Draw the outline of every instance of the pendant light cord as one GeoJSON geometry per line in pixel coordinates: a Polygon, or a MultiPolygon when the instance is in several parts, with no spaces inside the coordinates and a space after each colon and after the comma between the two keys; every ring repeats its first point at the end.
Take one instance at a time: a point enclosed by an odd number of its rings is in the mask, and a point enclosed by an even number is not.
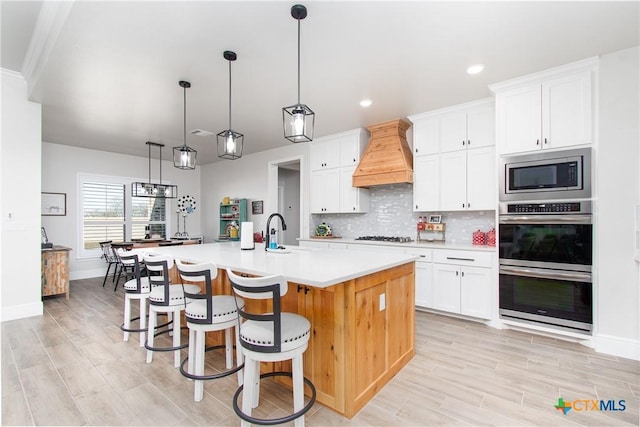
{"type": "Polygon", "coordinates": [[[231,60],[228,60],[229,66],[229,133],[232,133],[231,120],[231,92],[232,88],[231,83],[231,60]]]}
{"type": "Polygon", "coordinates": [[[183,130],[183,146],[186,147],[186,87],[183,88],[184,97],[183,104],[184,112],[183,125],[184,123],[183,130]]]}
{"type": "Polygon", "coordinates": [[[148,159],[148,170],[149,184],[151,184],[151,146],[152,145],[148,144],[148,152],[149,150],[148,159]]]}
{"type": "Polygon", "coordinates": [[[300,19],[297,19],[298,23],[298,104],[300,104],[300,19]]]}

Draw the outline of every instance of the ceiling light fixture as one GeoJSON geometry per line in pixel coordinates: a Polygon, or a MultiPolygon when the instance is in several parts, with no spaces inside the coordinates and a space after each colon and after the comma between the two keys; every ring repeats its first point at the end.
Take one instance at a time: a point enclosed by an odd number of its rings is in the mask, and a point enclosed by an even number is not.
{"type": "Polygon", "coordinates": [[[148,160],[149,162],[149,182],[132,182],[132,195],[135,197],[169,198],[177,198],[177,186],[175,185],[162,184],[162,148],[165,145],[148,141],[146,143],[149,148],[148,160]],[[159,183],[151,183],[151,147],[153,146],[159,148],[159,183]]]}
{"type": "Polygon", "coordinates": [[[479,73],[483,71],[484,67],[484,65],[482,64],[476,64],[469,67],[468,67],[466,72],[470,75],[474,75],[479,73]]]}
{"type": "Polygon", "coordinates": [[[197,151],[191,148],[186,145],[186,89],[191,87],[190,83],[186,81],[180,81],[178,85],[184,89],[184,123],[183,146],[173,147],[173,157],[174,167],[181,169],[187,169],[192,170],[196,168],[197,151]]]}
{"type": "Polygon", "coordinates": [[[237,59],[236,53],[231,51],[226,51],[222,54],[229,64],[229,127],[228,129],[217,134],[217,145],[218,157],[233,160],[240,158],[242,155],[244,135],[233,130],[231,124],[231,63],[237,59]]]}
{"type": "Polygon", "coordinates": [[[372,104],[372,100],[370,99],[364,99],[360,101],[360,106],[365,108],[371,106],[372,104]]]}
{"type": "Polygon", "coordinates": [[[300,21],[307,17],[307,10],[305,6],[297,4],[291,7],[291,16],[298,21],[298,91],[298,100],[297,104],[283,108],[283,120],[284,134],[285,138],[295,143],[312,141],[313,137],[315,114],[307,105],[300,103],[300,21]]]}

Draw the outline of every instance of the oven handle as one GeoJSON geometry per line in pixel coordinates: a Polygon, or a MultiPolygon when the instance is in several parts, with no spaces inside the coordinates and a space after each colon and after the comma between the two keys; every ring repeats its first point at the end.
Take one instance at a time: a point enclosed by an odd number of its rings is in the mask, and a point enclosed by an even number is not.
{"type": "Polygon", "coordinates": [[[512,223],[535,224],[544,224],[548,223],[553,224],[561,223],[584,224],[591,224],[592,220],[591,215],[519,215],[515,216],[511,215],[500,215],[499,219],[499,223],[505,224],[512,223]]]}
{"type": "Polygon", "coordinates": [[[590,273],[572,272],[564,272],[553,270],[507,266],[500,266],[499,271],[502,274],[512,274],[520,276],[541,278],[548,279],[559,279],[580,282],[592,283],[592,276],[590,273]]]}

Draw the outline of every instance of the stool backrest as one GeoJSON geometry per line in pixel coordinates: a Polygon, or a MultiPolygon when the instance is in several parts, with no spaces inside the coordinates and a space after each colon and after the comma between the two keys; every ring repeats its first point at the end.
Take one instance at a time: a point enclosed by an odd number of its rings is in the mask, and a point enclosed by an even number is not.
{"type": "Polygon", "coordinates": [[[136,290],[124,290],[128,293],[141,293],[142,289],[141,272],[141,259],[143,258],[143,254],[138,252],[128,251],[119,250],[115,252],[117,252],[123,266],[128,268],[122,269],[124,270],[125,280],[136,279],[136,290]]]}
{"type": "Polygon", "coordinates": [[[144,256],[144,261],[147,271],[148,278],[151,285],[162,286],[164,296],[162,301],[158,301],[150,300],[150,304],[168,306],[170,302],[170,289],[169,270],[173,267],[174,261],[172,257],[167,255],[150,255],[148,254],[144,256]]]}
{"type": "Polygon", "coordinates": [[[250,350],[265,353],[275,353],[281,351],[282,332],[281,317],[281,297],[287,294],[288,286],[285,276],[277,275],[250,278],[239,276],[229,269],[227,269],[227,274],[235,295],[248,299],[271,300],[272,306],[272,311],[268,313],[256,313],[247,311],[248,304],[244,307],[239,307],[236,299],[236,307],[240,317],[246,320],[269,323],[273,324],[273,336],[271,342],[274,344],[247,342],[240,333],[240,341],[242,346],[250,350]]]}
{"type": "Polygon", "coordinates": [[[205,285],[205,293],[194,294],[187,291],[185,287],[183,290],[186,300],[206,299],[206,318],[201,319],[189,318],[189,323],[194,323],[211,324],[213,317],[213,291],[212,280],[216,278],[218,271],[217,266],[213,263],[189,264],[185,264],[176,259],[175,263],[179,273],[181,280],[185,280],[193,282],[203,282],[205,285]]]}

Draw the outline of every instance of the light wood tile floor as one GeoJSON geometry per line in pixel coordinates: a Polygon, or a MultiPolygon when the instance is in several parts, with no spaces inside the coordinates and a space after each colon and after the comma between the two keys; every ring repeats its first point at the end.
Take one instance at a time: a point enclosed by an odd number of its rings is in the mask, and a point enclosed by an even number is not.
{"type": "MultiPolygon", "coordinates": [[[[478,323],[418,311],[416,318],[416,357],[351,421],[316,403],[305,418],[308,426],[485,426],[550,426],[567,425],[610,426],[639,425],[640,363],[597,353],[581,345],[511,330],[497,330],[478,323]],[[626,411],[570,411],[566,416],[554,408],[559,396],[568,402],[580,399],[626,401],[626,411]]],[[[121,287],[115,293],[110,286],[102,288],[100,278],[71,282],[70,300],[59,297],[45,299],[43,316],[2,323],[2,425],[240,425],[231,405],[231,398],[237,386],[235,376],[206,382],[204,401],[193,403],[193,385],[172,367],[172,354],[155,354],[153,364],[145,364],[145,351],[138,346],[137,333],[125,344],[120,329],[124,299],[121,287]]],[[[290,391],[266,379],[262,384],[261,403],[254,415],[264,417],[282,416],[289,410],[290,391]]],[[[218,355],[211,353],[207,356],[214,366],[223,366],[218,355]]]]}

